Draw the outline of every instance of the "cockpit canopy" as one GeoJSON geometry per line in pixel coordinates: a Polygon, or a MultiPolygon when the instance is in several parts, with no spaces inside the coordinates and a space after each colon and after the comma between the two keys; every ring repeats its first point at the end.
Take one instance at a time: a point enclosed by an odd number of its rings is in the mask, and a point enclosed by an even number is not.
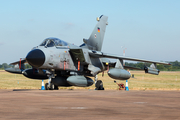
{"type": "Polygon", "coordinates": [[[67,46],[68,44],[68,43],[64,41],[57,38],[48,38],[44,40],[39,46],[53,47],[56,46],[67,46]]]}

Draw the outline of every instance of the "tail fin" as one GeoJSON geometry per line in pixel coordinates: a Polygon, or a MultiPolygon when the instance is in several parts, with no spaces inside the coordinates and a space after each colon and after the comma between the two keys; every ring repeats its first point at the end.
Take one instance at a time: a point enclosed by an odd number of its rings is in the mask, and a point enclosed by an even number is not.
{"type": "Polygon", "coordinates": [[[97,18],[98,23],[96,25],[88,40],[84,39],[83,40],[85,44],[86,44],[89,49],[94,50],[101,51],[102,46],[105,32],[106,26],[108,23],[107,24],[108,17],[106,16],[101,15],[99,18],[97,18]]]}

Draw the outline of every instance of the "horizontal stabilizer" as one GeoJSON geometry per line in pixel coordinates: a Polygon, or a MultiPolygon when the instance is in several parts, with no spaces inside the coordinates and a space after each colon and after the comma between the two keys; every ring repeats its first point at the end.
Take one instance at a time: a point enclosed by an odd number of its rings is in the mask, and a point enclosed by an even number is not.
{"type": "Polygon", "coordinates": [[[6,68],[5,71],[12,73],[18,74],[22,74],[22,70],[18,68],[6,68]]]}
{"type": "Polygon", "coordinates": [[[21,61],[17,61],[17,62],[10,63],[11,65],[15,65],[20,63],[21,62],[21,64],[27,63],[28,62],[24,59],[21,59],[21,61]]]}
{"type": "Polygon", "coordinates": [[[22,74],[22,72],[25,68],[24,63],[28,62],[24,59],[20,59],[22,60],[12,63],[9,64],[14,65],[16,66],[13,68],[6,68],[5,71],[12,73],[18,74],[22,74]]]}

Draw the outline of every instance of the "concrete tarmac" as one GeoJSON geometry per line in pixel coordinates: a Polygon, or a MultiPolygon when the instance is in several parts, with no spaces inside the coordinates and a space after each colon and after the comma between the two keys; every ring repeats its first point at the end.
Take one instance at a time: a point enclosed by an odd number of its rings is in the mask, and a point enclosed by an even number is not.
{"type": "Polygon", "coordinates": [[[0,119],[46,119],[61,119],[66,120],[70,119],[77,120],[81,119],[88,120],[86,119],[93,120],[91,119],[106,120],[110,120],[114,119],[119,120],[121,119],[126,120],[167,120],[180,120],[180,91],[127,91],[107,90],[103,91],[87,90],[56,90],[52,91],[30,90],[0,90],[0,119]]]}

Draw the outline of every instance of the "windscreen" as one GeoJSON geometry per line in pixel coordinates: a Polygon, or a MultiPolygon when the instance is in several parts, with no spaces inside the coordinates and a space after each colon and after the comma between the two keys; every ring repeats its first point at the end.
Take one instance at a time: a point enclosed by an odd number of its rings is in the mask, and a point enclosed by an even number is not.
{"type": "Polygon", "coordinates": [[[44,40],[39,46],[53,47],[56,46],[67,46],[68,44],[68,43],[64,41],[57,38],[48,38],[44,40]]]}

